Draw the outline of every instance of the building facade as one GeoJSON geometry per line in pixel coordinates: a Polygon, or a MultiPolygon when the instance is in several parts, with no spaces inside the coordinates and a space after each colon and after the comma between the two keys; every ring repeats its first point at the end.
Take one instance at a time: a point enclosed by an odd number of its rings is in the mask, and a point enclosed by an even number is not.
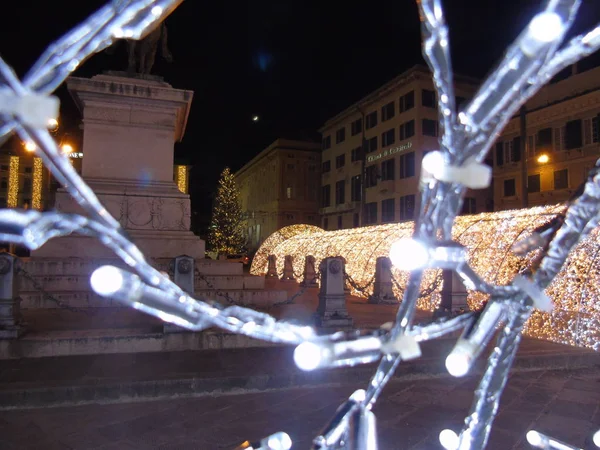
{"type": "Polygon", "coordinates": [[[574,72],[568,78],[547,85],[526,104],[522,115],[513,118],[504,130],[492,149],[494,165],[493,189],[495,210],[501,210],[563,202],[569,198],[584,180],[600,155],[600,67],[581,73],[574,72]]]}
{"type": "Polygon", "coordinates": [[[248,242],[247,246],[250,251],[256,250],[268,236],[283,227],[295,224],[305,224],[318,225],[319,221],[320,147],[319,143],[305,141],[278,139],[234,174],[239,188],[242,210],[247,218],[248,242]]]}
{"type": "MultiPolygon", "coordinates": [[[[426,152],[438,149],[438,115],[436,96],[430,71],[426,67],[415,66],[327,121],[320,131],[322,135],[321,219],[323,228],[331,230],[384,223],[413,220],[420,200],[419,183],[421,160],[426,152]]],[[[466,214],[491,210],[490,191],[468,191],[463,208],[466,214]]],[[[459,105],[474,93],[478,84],[477,80],[455,75],[455,91],[459,105]]]]}

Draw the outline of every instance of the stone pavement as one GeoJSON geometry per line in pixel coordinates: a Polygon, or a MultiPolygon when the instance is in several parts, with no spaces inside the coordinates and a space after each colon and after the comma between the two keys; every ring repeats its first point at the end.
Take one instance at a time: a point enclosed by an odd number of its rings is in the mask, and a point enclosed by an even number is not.
{"type": "MultiPolygon", "coordinates": [[[[168,450],[203,449],[232,449],[245,440],[257,440],[276,431],[288,431],[294,442],[293,449],[308,449],[312,438],[331,417],[338,406],[357,388],[364,387],[364,383],[350,386],[301,388],[259,393],[212,396],[110,405],[95,405],[8,411],[0,412],[0,449],[47,450],[92,449],[102,450],[153,449],[168,450]]],[[[493,450],[530,449],[525,440],[526,431],[533,428],[585,449],[592,449],[590,435],[600,427],[600,375],[597,369],[524,371],[512,375],[503,396],[499,413],[487,448],[493,450]]],[[[471,404],[476,378],[455,379],[448,377],[436,377],[427,379],[395,381],[389,384],[373,410],[377,414],[380,450],[403,449],[441,449],[437,437],[441,429],[450,428],[458,431],[471,404]]]]}

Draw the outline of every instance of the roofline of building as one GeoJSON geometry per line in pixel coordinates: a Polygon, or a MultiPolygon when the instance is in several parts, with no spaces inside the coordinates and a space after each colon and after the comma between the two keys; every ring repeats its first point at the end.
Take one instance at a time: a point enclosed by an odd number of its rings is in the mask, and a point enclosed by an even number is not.
{"type": "MultiPolygon", "coordinates": [[[[418,74],[431,76],[431,72],[428,67],[421,65],[415,65],[361,99],[326,121],[324,125],[318,129],[320,133],[334,125],[340,122],[348,116],[361,110],[361,107],[364,107],[375,102],[397,88],[400,85],[406,84],[408,80],[418,74]]],[[[454,80],[459,82],[478,86],[482,82],[478,79],[458,74],[454,74],[454,80]]]]}
{"type": "Polygon", "coordinates": [[[321,144],[318,142],[303,140],[294,140],[282,138],[278,138],[272,143],[237,171],[234,173],[234,177],[238,177],[255,165],[261,160],[268,156],[271,153],[279,149],[282,150],[308,151],[317,153],[321,151],[321,144]]]}

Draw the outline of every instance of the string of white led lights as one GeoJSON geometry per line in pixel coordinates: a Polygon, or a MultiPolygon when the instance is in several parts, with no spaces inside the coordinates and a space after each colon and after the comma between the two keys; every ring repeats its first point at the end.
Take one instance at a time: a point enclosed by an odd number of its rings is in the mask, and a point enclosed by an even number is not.
{"type": "MultiPolygon", "coordinates": [[[[483,449],[521,336],[521,331],[534,306],[543,310],[551,307],[542,291],[557,273],[573,246],[598,223],[600,188],[596,171],[592,174],[580,196],[571,203],[563,219],[550,231],[540,232],[538,242],[546,250],[537,267],[531,267],[528,277],[520,276],[509,286],[495,286],[485,283],[466,262],[464,248],[451,241],[451,231],[466,188],[480,188],[489,184],[490,170],[481,164],[495,137],[522,104],[559,70],[600,48],[600,28],[573,39],[563,50],[556,52],[578,11],[579,0],[549,0],[544,10],[536,15],[510,48],[503,59],[466,108],[456,115],[447,27],[439,0],[418,0],[422,23],[425,56],[434,76],[440,116],[440,151],[429,153],[423,162],[421,185],[421,208],[413,239],[396,243],[390,256],[397,266],[408,262],[399,257],[408,247],[411,251],[410,275],[395,322],[373,333],[356,332],[317,336],[312,328],[278,321],[266,314],[236,306],[223,307],[215,302],[194,300],[161,273],[152,267],[60,152],[45,126],[58,112],[58,100],[49,94],[90,55],[103,49],[119,38],[141,39],[183,0],[114,0],[48,48],[21,83],[9,66],[0,58],[0,139],[14,131],[24,140],[34,142],[44,163],[91,217],[30,211],[0,210],[0,239],[36,248],[52,238],[76,232],[94,236],[113,251],[136,273],[112,266],[102,266],[92,274],[91,283],[96,292],[163,319],[196,331],[214,326],[261,339],[297,345],[294,356],[298,366],[305,370],[381,361],[366,391],[356,391],[314,441],[313,449],[377,449],[375,419],[371,409],[400,361],[420,356],[419,343],[462,329],[463,333],[446,361],[450,374],[464,376],[492,337],[499,322],[506,321],[475,396],[475,401],[460,436],[450,429],[440,433],[440,441],[447,449],[483,449]],[[491,296],[483,311],[421,326],[412,325],[424,268],[447,269],[457,271],[468,288],[491,296]]],[[[291,441],[285,433],[276,433],[255,444],[247,443],[238,448],[274,450],[291,448],[291,441]]],[[[549,439],[538,432],[539,442],[549,439]]],[[[521,244],[520,251],[534,249],[521,244]]]]}

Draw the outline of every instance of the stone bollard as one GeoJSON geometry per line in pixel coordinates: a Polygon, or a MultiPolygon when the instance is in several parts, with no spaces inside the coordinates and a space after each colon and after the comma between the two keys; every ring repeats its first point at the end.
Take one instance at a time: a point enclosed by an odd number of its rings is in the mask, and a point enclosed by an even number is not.
{"type": "Polygon", "coordinates": [[[443,281],[443,285],[441,293],[441,299],[440,306],[433,312],[433,318],[446,317],[458,312],[462,309],[466,310],[468,309],[467,302],[467,291],[459,276],[454,271],[445,269],[442,273],[443,281]]]}
{"type": "Polygon", "coordinates": [[[281,281],[295,281],[295,279],[293,271],[293,256],[289,255],[286,255],[284,259],[284,265],[283,274],[281,278],[281,281]]]}
{"type": "Polygon", "coordinates": [[[315,259],[313,255],[309,255],[305,257],[305,262],[303,276],[303,281],[299,284],[303,287],[318,287],[317,276],[315,266],[315,259]]]}
{"type": "Polygon", "coordinates": [[[276,255],[273,254],[268,256],[268,266],[266,276],[268,278],[276,278],[278,277],[277,272],[276,259],[276,255]]]}
{"type": "MultiPolygon", "coordinates": [[[[170,264],[170,268],[174,275],[173,278],[174,283],[178,285],[183,291],[193,296],[194,292],[195,263],[194,258],[186,255],[182,255],[173,259],[170,264]]],[[[188,331],[187,329],[177,326],[177,325],[165,322],[163,325],[163,333],[179,333],[188,331]]]]}
{"type": "Polygon", "coordinates": [[[178,285],[185,292],[193,296],[194,294],[194,282],[195,272],[194,268],[195,264],[194,258],[186,255],[182,255],[174,258],[173,274],[174,272],[174,283],[178,285]]]}
{"type": "Polygon", "coordinates": [[[20,310],[20,304],[21,300],[18,296],[17,278],[15,272],[16,266],[18,263],[18,258],[11,254],[3,252],[0,256],[0,339],[14,339],[19,337],[24,331],[24,326],[20,310]]]}
{"type": "Polygon", "coordinates": [[[397,304],[398,302],[393,292],[392,274],[391,270],[392,266],[391,261],[388,257],[378,257],[376,261],[376,267],[373,293],[369,298],[369,303],[378,304],[397,304]]]}
{"type": "Polygon", "coordinates": [[[319,294],[319,303],[316,315],[316,323],[319,328],[340,330],[352,328],[353,320],[349,317],[346,305],[346,298],[344,290],[345,283],[344,270],[344,259],[340,257],[328,257],[321,261],[319,268],[321,279],[321,286],[319,294]]]}

